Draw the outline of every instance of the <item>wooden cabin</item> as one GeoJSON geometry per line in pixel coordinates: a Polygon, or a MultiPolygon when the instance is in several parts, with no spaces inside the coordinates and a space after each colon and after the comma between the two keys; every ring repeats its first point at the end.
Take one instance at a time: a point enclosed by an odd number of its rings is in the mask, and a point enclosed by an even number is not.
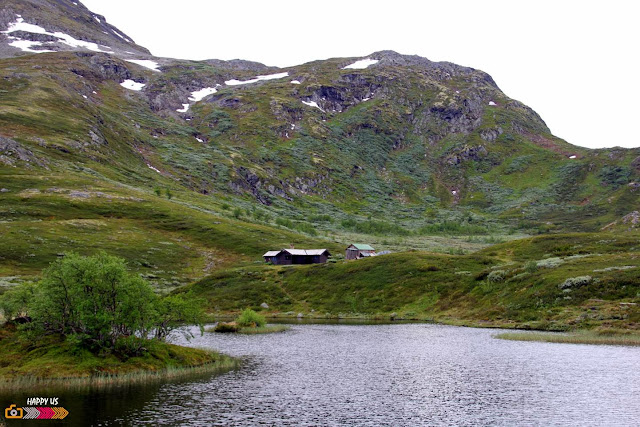
{"type": "Polygon", "coordinates": [[[372,256],[376,256],[375,249],[369,245],[365,244],[352,244],[346,248],[345,259],[350,260],[359,259],[372,256]]]}
{"type": "Polygon", "coordinates": [[[331,254],[327,249],[284,249],[276,251],[268,251],[263,255],[265,262],[269,262],[275,265],[307,264],[326,263],[331,254]]]}

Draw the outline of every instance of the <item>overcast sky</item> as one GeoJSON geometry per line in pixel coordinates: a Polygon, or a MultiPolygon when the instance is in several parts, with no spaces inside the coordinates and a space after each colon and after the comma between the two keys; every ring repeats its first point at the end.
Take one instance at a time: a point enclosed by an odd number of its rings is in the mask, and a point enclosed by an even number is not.
{"type": "Polygon", "coordinates": [[[555,0],[518,1],[498,0],[415,1],[341,0],[308,1],[302,0],[245,0],[237,2],[208,0],[161,1],[155,0],[81,0],[90,10],[106,16],[107,20],[157,56],[187,59],[245,59],[282,67],[333,57],[361,57],[376,51],[389,49],[405,54],[415,54],[437,61],[449,61],[488,72],[507,96],[522,101],[539,113],[554,134],[573,144],[588,147],[639,147],[640,85],[638,79],[640,28],[635,2],[630,0],[591,1],[555,0]]]}

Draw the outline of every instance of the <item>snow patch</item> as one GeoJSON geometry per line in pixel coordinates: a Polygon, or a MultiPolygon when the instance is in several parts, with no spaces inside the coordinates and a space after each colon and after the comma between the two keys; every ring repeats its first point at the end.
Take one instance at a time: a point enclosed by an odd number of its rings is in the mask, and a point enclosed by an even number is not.
{"type": "Polygon", "coordinates": [[[128,58],[127,62],[134,63],[141,66],[152,70],[157,72],[161,72],[159,69],[159,65],[157,62],[150,60],[129,60],[128,58]]]}
{"type": "Polygon", "coordinates": [[[297,80],[293,80],[289,83],[299,85],[301,84],[301,82],[297,80]]]}
{"type": "Polygon", "coordinates": [[[182,103],[183,107],[182,109],[178,109],[175,111],[182,113],[186,113],[189,109],[190,104],[186,103],[188,104],[183,104],[182,103]]]}
{"type": "Polygon", "coordinates": [[[83,95],[81,96],[85,99],[87,99],[89,98],[85,95],[83,95]]]}
{"type": "Polygon", "coordinates": [[[372,65],[373,65],[379,62],[379,61],[374,59],[366,58],[367,59],[360,60],[343,68],[344,69],[365,69],[372,65]]]}
{"type": "MultiPolygon", "coordinates": [[[[110,53],[110,52],[103,50],[95,43],[79,40],[67,34],[60,32],[53,33],[46,31],[43,27],[33,24],[26,23],[21,16],[17,15],[16,22],[9,24],[8,30],[1,32],[5,34],[9,34],[14,32],[21,31],[52,36],[60,39],[59,42],[72,47],[80,47],[97,52],[110,53]]],[[[17,41],[24,42],[24,41],[18,39],[17,41]]],[[[39,53],[43,51],[35,51],[39,53]]],[[[18,47],[18,46],[12,44],[13,46],[18,47]]]]}
{"type": "Polygon", "coordinates": [[[101,21],[98,17],[94,16],[94,19],[99,23],[101,23],[101,21]]]}
{"type": "Polygon", "coordinates": [[[198,137],[195,138],[198,142],[203,143],[204,143],[204,141],[198,137]]]}
{"type": "MultiPolygon", "coordinates": [[[[125,41],[129,43],[131,43],[131,40],[128,39],[118,32],[114,30],[112,30],[114,34],[125,41]]],[[[131,52],[127,52],[125,53],[134,54],[131,52]]]]}
{"type": "Polygon", "coordinates": [[[191,96],[189,97],[189,101],[195,102],[199,102],[207,96],[208,96],[217,92],[217,88],[208,87],[197,91],[191,92],[191,96]]]}
{"type": "Polygon", "coordinates": [[[55,52],[51,50],[36,50],[31,47],[38,46],[42,46],[42,43],[37,41],[22,40],[14,37],[10,37],[9,38],[15,40],[8,44],[10,46],[18,48],[25,52],[40,53],[55,52]]]}
{"type": "Polygon", "coordinates": [[[578,157],[576,155],[573,155],[569,156],[569,159],[575,159],[578,157]]]}
{"type": "Polygon", "coordinates": [[[308,106],[314,107],[319,109],[320,110],[324,112],[324,110],[314,101],[302,101],[302,103],[308,106]]]}
{"type": "Polygon", "coordinates": [[[276,79],[280,79],[288,76],[289,75],[288,71],[283,73],[279,73],[270,75],[262,75],[250,80],[241,81],[234,79],[225,82],[225,84],[231,86],[248,84],[253,83],[260,81],[263,81],[276,79]]]}
{"type": "Polygon", "coordinates": [[[161,174],[160,170],[159,170],[156,168],[147,163],[147,167],[157,172],[157,173],[161,174]]]}
{"type": "Polygon", "coordinates": [[[143,83],[139,83],[134,81],[134,80],[129,79],[119,84],[123,87],[130,90],[137,91],[141,91],[146,85],[143,83]]]}
{"type": "Polygon", "coordinates": [[[491,101],[487,104],[490,106],[494,106],[498,105],[493,101],[491,101]]]}
{"type": "Polygon", "coordinates": [[[364,102],[369,100],[372,98],[365,98],[361,101],[364,102]]]}

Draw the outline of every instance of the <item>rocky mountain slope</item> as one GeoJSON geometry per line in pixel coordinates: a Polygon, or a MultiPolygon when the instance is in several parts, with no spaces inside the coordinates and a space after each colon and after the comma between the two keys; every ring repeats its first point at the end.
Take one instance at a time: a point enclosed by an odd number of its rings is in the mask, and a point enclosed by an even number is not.
{"type": "MultiPolygon", "coordinates": [[[[384,51],[361,58],[337,58],[281,69],[247,61],[186,61],[155,57],[79,2],[60,0],[4,1],[0,13],[0,148],[0,232],[11,244],[0,251],[3,275],[30,274],[65,248],[87,248],[86,232],[103,236],[88,246],[115,250],[133,239],[131,259],[144,251],[150,260],[139,270],[170,281],[175,274],[151,261],[155,254],[165,254],[171,265],[181,264],[163,245],[168,232],[194,266],[176,284],[201,276],[204,270],[258,259],[262,251],[298,240],[335,249],[350,239],[380,237],[382,246],[431,248],[425,243],[434,234],[487,236],[555,231],[596,231],[637,209],[640,184],[640,149],[588,150],[554,137],[536,112],[504,94],[488,74],[472,68],[384,51]],[[210,240],[184,231],[194,216],[211,234],[210,240]],[[62,245],[65,235],[77,242],[62,245]],[[262,236],[260,242],[252,242],[253,233],[262,236]],[[241,243],[223,241],[233,235],[241,243]]],[[[466,250],[478,249],[470,237],[466,250]]]]}
{"type": "Polygon", "coordinates": [[[129,55],[150,55],[148,50],[138,45],[122,31],[107,23],[105,17],[92,12],[79,2],[68,0],[3,0],[0,15],[0,56],[5,57],[17,56],[26,53],[72,51],[80,49],[115,54],[125,57],[129,55]]]}

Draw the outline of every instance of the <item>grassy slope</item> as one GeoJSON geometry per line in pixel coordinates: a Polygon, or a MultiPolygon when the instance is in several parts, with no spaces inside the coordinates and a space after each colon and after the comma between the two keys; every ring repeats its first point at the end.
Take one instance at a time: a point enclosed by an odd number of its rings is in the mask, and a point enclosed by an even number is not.
{"type": "Polygon", "coordinates": [[[190,201],[188,193],[184,198],[179,194],[171,200],[157,196],[149,189],[125,187],[77,175],[9,175],[0,170],[3,187],[11,191],[0,194],[2,216],[5,222],[0,223],[0,234],[4,243],[0,247],[0,276],[35,276],[62,252],[75,250],[87,254],[102,250],[124,257],[134,270],[146,275],[160,288],[171,288],[204,276],[207,272],[226,266],[247,264],[261,259],[261,255],[270,248],[288,247],[291,242],[301,246],[326,247],[333,251],[343,246],[327,240],[307,236],[261,224],[242,221],[215,211],[206,211],[190,201]]]}
{"type": "Polygon", "coordinates": [[[299,312],[319,316],[355,315],[388,316],[394,312],[401,317],[432,319],[454,323],[556,329],[588,328],[602,326],[621,328],[638,328],[640,321],[640,266],[638,262],[640,247],[637,234],[570,234],[531,238],[497,245],[473,254],[460,256],[414,252],[398,253],[360,261],[310,266],[241,268],[218,272],[186,288],[209,298],[211,312],[220,314],[249,307],[257,309],[262,302],[268,303],[273,313],[299,312]],[[588,275],[593,279],[589,284],[566,291],[559,286],[569,278],[588,275]],[[537,260],[539,267],[526,269],[526,263],[537,260]]]}
{"type": "Polygon", "coordinates": [[[35,378],[39,381],[67,380],[72,379],[97,380],[109,376],[122,376],[129,379],[142,374],[161,374],[167,371],[207,366],[212,369],[232,367],[234,363],[232,359],[213,352],[168,344],[156,341],[149,341],[147,354],[137,357],[126,357],[115,354],[104,355],[96,355],[86,350],[76,351],[67,343],[54,336],[43,337],[36,345],[34,341],[15,332],[15,326],[5,325],[0,331],[0,388],[11,387],[12,381],[17,386],[28,383],[35,378]]]}

